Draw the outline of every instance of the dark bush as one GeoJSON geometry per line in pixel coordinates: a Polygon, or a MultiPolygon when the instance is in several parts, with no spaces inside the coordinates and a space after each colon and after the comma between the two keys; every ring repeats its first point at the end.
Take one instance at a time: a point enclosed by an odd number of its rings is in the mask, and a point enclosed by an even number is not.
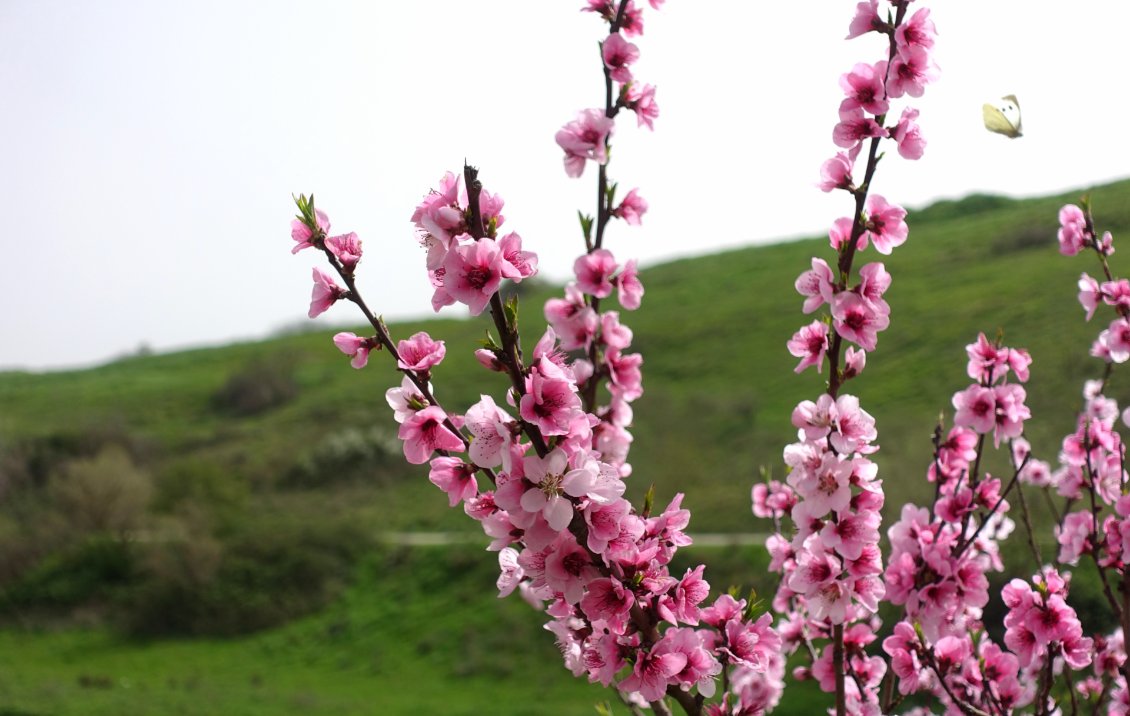
{"type": "Polygon", "coordinates": [[[239,416],[248,416],[262,413],[285,404],[297,396],[298,387],[294,377],[294,361],[288,357],[275,356],[255,360],[229,377],[225,384],[212,397],[212,404],[218,411],[239,416]]]}
{"type": "Polygon", "coordinates": [[[293,519],[286,521],[271,519],[251,523],[221,544],[203,535],[162,545],[147,562],[144,582],[133,592],[124,612],[126,630],[135,635],[232,635],[257,631],[318,610],[338,594],[351,575],[357,559],[372,546],[372,539],[356,524],[345,522],[310,522],[293,519]]]}
{"type": "Polygon", "coordinates": [[[59,610],[110,599],[122,588],[130,584],[136,576],[135,554],[129,543],[104,536],[91,538],[72,548],[48,557],[4,591],[0,603],[0,611],[8,611],[13,608],[59,610]]]}

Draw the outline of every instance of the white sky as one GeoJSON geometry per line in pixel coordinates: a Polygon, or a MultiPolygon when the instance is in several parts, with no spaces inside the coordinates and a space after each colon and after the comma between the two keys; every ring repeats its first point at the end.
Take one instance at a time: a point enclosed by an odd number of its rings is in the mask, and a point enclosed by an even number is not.
{"type": "MultiPolygon", "coordinates": [[[[581,108],[603,105],[603,85],[596,45],[604,27],[575,0],[445,0],[389,2],[190,2],[7,0],[0,2],[0,135],[4,138],[0,182],[7,221],[0,243],[11,302],[0,316],[0,366],[38,369],[99,363],[145,344],[159,350],[261,336],[306,319],[314,252],[290,256],[291,193],[313,191],[339,231],[357,230],[367,250],[358,275],[369,305],[391,318],[430,313],[423,258],[408,220],[416,204],[447,170],[459,171],[464,157],[479,167],[486,187],[505,197],[507,225],[541,256],[544,276],[562,280],[582,247],[575,211],[592,212],[595,180],[591,166],[580,180],[566,178],[553,134],[581,108]]],[[[621,260],[638,255],[644,264],[746,244],[820,233],[849,207],[846,195],[816,190],[820,163],[836,151],[830,137],[841,95],[836,79],[857,61],[874,62],[884,54],[879,36],[843,41],[856,1],[669,0],[660,13],[647,8],[636,78],[656,85],[661,114],[654,133],[637,129],[630,113],[618,122],[611,173],[625,191],[635,185],[652,205],[641,228],[613,225],[607,244],[621,260]]],[[[1029,0],[916,2],[931,9],[940,34],[936,55],[943,78],[915,103],[928,144],[924,160],[908,163],[892,153],[880,168],[873,190],[909,207],[978,190],[1025,197],[1098,183],[1130,175],[1125,44],[1130,8],[1126,0],[1077,0],[1067,5],[1029,0]],[[1025,137],[1011,141],[981,128],[981,103],[1012,92],[1021,100],[1025,137]]],[[[329,321],[354,322],[358,315],[341,305],[327,314],[329,321]]]]}

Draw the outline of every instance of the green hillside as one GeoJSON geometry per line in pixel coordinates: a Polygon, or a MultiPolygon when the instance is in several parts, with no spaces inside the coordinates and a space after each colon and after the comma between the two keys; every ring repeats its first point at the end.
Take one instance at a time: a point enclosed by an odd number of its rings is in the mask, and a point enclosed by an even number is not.
{"type": "MultiPolygon", "coordinates": [[[[383,392],[400,378],[380,353],[359,373],[333,346],[330,330],[220,348],[125,359],[87,371],[0,374],[0,623],[0,655],[25,653],[19,665],[0,660],[0,713],[124,713],[131,698],[117,674],[141,660],[149,697],[169,707],[140,713],[409,713],[410,698],[377,712],[365,708],[394,684],[405,684],[410,667],[434,671],[446,685],[431,696],[492,704],[491,683],[545,694],[570,714],[604,693],[571,682],[558,665],[547,680],[538,664],[559,662],[535,615],[516,600],[492,607],[494,555],[403,557],[423,561],[408,569],[374,546],[385,531],[477,531],[426,478],[427,469],[403,464],[383,392]],[[503,665],[460,666],[441,654],[447,641],[497,654],[490,641],[473,647],[482,609],[490,609],[531,652],[503,665]],[[470,613],[407,635],[390,629],[421,621],[428,608],[459,609],[435,595],[455,583],[470,613]],[[420,601],[420,613],[391,607],[400,592],[420,601]],[[207,689],[209,708],[188,707],[207,689]],[[437,569],[435,592],[420,586],[437,569]],[[160,664],[189,664],[166,674],[160,664]],[[260,628],[258,635],[215,641],[260,628]],[[396,581],[380,580],[384,566],[396,581]]],[[[847,387],[877,419],[889,516],[907,499],[926,499],[930,436],[940,410],[951,414],[950,395],[967,384],[964,348],[981,330],[1033,354],[1028,432],[1038,457],[1054,460],[1062,435],[1072,428],[1083,381],[1102,369],[1086,352],[1101,324],[1086,324],[1075,297],[1080,272],[1099,273],[1093,258],[1059,256],[1055,238],[1058,208],[1083,192],[1026,201],[976,195],[911,213],[908,243],[884,260],[895,281],[886,296],[893,313],[863,376],[847,387]]],[[[810,371],[797,377],[784,343],[807,318],[791,285],[815,255],[830,260],[826,239],[812,239],[676,261],[641,272],[647,293],[640,311],[622,314],[644,359],[644,395],[636,404],[630,493],[637,498],[654,483],[659,504],[681,490],[694,514],[690,530],[748,532],[764,528],[749,513],[748,490],[763,466],[780,475],[781,448],[796,437],[788,418],[796,402],[818,396],[823,378],[810,371]]],[[[448,342],[448,358],[433,375],[437,395],[450,409],[463,410],[488,389],[501,401],[505,384],[470,355],[487,324],[485,319],[393,325],[394,339],[424,329],[448,342]]],[[[1092,190],[1098,228],[1112,230],[1117,246],[1130,224],[1130,180],[1092,190]]],[[[534,288],[523,299],[524,336],[528,349],[544,330],[540,305],[550,290],[534,288]]],[[[745,578],[732,561],[719,567],[716,588],[745,578]]],[[[1110,393],[1123,402],[1130,388],[1117,373],[1110,393]]]]}

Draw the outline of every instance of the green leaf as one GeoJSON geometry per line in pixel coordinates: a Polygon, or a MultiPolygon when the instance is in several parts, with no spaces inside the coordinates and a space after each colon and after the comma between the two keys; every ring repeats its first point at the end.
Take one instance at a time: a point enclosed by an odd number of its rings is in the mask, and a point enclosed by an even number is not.
{"type": "Polygon", "coordinates": [[[518,295],[511,295],[504,304],[504,311],[508,327],[513,333],[517,333],[518,325],[518,295]]]}
{"type": "Polygon", "coordinates": [[[655,493],[655,486],[652,484],[645,495],[642,516],[645,520],[649,517],[651,513],[653,505],[655,493]]]}
{"type": "Polygon", "coordinates": [[[591,241],[593,222],[593,217],[585,214],[578,210],[578,216],[586,243],[591,241]]]}
{"type": "Polygon", "coordinates": [[[482,347],[494,351],[501,350],[502,347],[498,344],[488,329],[485,333],[485,338],[480,340],[479,342],[482,347]]]}

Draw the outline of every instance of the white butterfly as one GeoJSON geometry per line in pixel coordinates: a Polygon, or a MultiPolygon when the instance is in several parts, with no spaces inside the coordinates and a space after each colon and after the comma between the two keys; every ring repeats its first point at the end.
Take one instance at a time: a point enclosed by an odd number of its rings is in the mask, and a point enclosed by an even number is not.
{"type": "Polygon", "coordinates": [[[1007,95],[995,104],[987,103],[983,105],[983,119],[986,129],[992,132],[1004,135],[1011,138],[1022,137],[1021,115],[1018,101],[1015,95],[1007,95]]]}

